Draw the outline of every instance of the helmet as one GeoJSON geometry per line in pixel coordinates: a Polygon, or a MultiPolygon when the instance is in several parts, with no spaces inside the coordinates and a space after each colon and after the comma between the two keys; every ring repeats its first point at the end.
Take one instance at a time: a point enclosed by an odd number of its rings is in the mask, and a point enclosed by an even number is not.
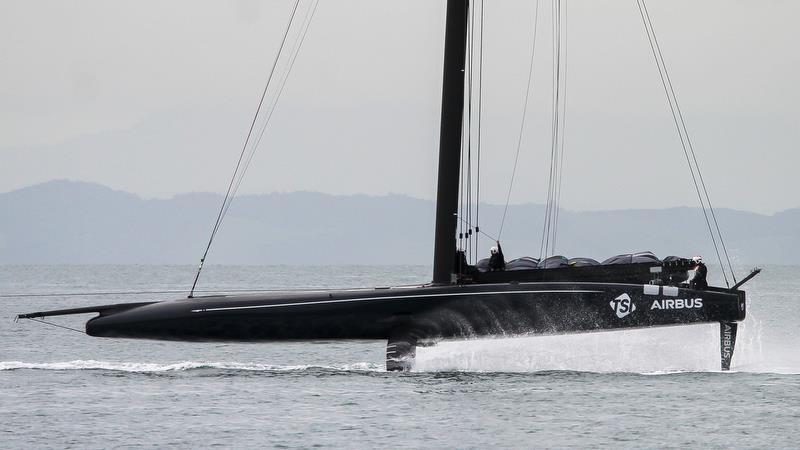
{"type": "Polygon", "coordinates": [[[691,258],[693,262],[698,263],[698,262],[702,262],[702,256],[694,256],[691,258]]]}
{"type": "Polygon", "coordinates": [[[490,253],[492,254],[496,254],[498,252],[498,248],[495,246],[494,246],[490,248],[490,253]]]}

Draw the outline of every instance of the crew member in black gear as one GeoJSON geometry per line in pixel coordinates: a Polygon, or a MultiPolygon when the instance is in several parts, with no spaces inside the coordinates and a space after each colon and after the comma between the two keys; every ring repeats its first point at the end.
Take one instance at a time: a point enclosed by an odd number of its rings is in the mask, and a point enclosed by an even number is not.
{"type": "Polygon", "coordinates": [[[489,267],[490,271],[505,271],[505,262],[502,250],[499,241],[496,241],[496,247],[492,247],[490,250],[490,254],[489,267]]]}
{"type": "Polygon", "coordinates": [[[695,273],[690,283],[690,284],[693,289],[704,290],[708,288],[707,277],[707,273],[708,271],[706,266],[703,262],[701,257],[697,256],[692,258],[694,263],[694,267],[695,273]]]}
{"type": "Polygon", "coordinates": [[[465,252],[462,250],[456,250],[455,265],[455,270],[456,274],[467,277],[472,277],[477,273],[477,269],[475,266],[469,265],[465,252]]]}

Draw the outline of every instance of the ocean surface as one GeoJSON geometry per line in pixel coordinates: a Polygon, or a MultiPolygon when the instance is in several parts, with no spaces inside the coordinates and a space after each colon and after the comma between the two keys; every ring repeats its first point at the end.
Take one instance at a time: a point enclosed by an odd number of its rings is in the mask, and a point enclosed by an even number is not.
{"type": "MultiPolygon", "coordinates": [[[[444,343],[419,349],[415,372],[385,373],[384,369],[385,342],[324,342],[268,344],[205,344],[103,339],[30,321],[13,322],[16,314],[41,310],[182,297],[196,270],[187,266],[0,266],[0,448],[212,447],[481,448],[586,448],[603,447],[626,448],[799,448],[800,439],[800,266],[766,266],[762,274],[746,285],[750,312],[739,333],[732,373],[719,372],[718,325],[706,325],[565,336],[503,338],[444,343]],[[161,294],[83,294],[97,292],[116,292],[175,291],[161,294]]],[[[421,283],[430,280],[429,266],[366,267],[207,266],[198,289],[205,291],[315,287],[363,287],[421,283]]],[[[81,330],[87,315],[51,319],[60,325],[81,330]]]]}

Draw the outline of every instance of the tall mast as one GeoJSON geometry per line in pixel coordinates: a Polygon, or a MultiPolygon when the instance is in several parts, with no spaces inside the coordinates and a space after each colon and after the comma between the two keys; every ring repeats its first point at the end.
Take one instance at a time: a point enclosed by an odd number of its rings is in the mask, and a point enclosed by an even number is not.
{"type": "Polygon", "coordinates": [[[441,119],[436,218],[433,281],[434,284],[451,284],[453,279],[456,244],[456,237],[459,182],[459,173],[464,104],[464,91],[469,0],[447,0],[441,119]]]}

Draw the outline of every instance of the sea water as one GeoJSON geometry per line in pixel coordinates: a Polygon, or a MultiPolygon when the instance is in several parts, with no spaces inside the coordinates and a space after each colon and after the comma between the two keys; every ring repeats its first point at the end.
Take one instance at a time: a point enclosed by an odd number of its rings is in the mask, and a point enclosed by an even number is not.
{"type": "MultiPolygon", "coordinates": [[[[0,447],[178,447],[438,447],[457,448],[596,447],[742,447],[787,448],[800,446],[800,266],[767,266],[762,274],[747,284],[749,315],[740,327],[732,373],[719,372],[719,326],[707,325],[573,335],[486,339],[444,343],[418,349],[416,370],[410,374],[384,372],[385,341],[245,344],[184,343],[93,338],[77,332],[28,321],[12,322],[15,314],[40,310],[181,297],[194,275],[190,266],[0,266],[0,447]],[[178,291],[161,294],[118,294],[124,291],[178,291]]],[[[200,290],[324,288],[415,284],[430,279],[429,266],[256,267],[209,266],[201,279],[200,290]]],[[[49,318],[49,322],[80,330],[87,316],[49,318]]]]}

